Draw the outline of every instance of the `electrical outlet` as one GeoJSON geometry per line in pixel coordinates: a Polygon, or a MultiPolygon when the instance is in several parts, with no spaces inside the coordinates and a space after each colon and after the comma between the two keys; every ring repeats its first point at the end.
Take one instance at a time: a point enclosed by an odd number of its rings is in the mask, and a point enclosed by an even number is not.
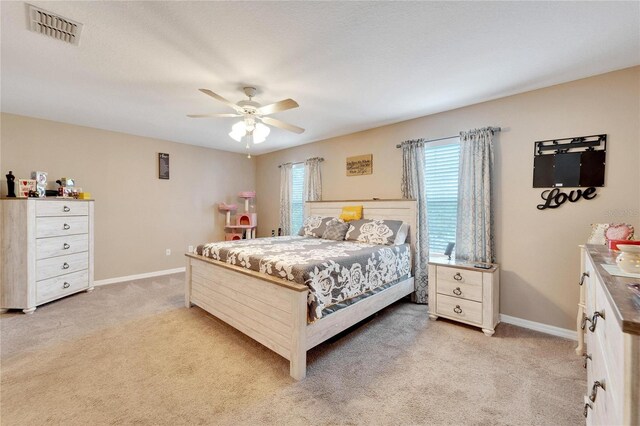
{"type": "Polygon", "coordinates": [[[193,253],[194,251],[194,247],[191,245],[188,246],[188,251],[189,253],[193,253]]]}
{"type": "Polygon", "coordinates": [[[166,256],[170,256],[171,254],[171,249],[166,249],[166,256]]]}

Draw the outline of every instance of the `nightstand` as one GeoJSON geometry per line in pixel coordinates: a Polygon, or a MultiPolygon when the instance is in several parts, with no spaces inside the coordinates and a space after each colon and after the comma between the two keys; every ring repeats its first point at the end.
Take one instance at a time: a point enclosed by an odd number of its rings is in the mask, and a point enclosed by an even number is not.
{"type": "Polygon", "coordinates": [[[496,326],[499,322],[499,265],[492,263],[490,269],[475,268],[472,264],[453,261],[431,261],[429,265],[429,317],[433,320],[442,317],[481,328],[485,335],[490,336],[494,334],[496,326]]]}

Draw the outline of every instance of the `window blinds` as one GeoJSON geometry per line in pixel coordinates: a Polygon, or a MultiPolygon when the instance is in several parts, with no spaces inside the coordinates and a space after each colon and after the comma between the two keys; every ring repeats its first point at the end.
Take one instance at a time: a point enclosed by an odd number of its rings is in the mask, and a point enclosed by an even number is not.
{"type": "Polygon", "coordinates": [[[429,252],[436,254],[443,254],[449,242],[455,242],[456,233],[457,211],[458,179],[459,153],[460,155],[459,137],[445,143],[425,144],[425,184],[427,196],[427,209],[429,233],[429,252]]]}
{"type": "Polygon", "coordinates": [[[294,164],[292,168],[291,208],[291,234],[296,235],[302,226],[304,217],[304,164],[294,164]]]}

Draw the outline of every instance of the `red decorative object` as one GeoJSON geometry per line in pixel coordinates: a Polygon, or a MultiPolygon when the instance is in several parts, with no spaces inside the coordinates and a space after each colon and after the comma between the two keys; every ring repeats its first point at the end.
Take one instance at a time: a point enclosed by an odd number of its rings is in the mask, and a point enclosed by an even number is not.
{"type": "Polygon", "coordinates": [[[619,240],[609,240],[608,242],[608,246],[610,250],[620,251],[619,250],[617,246],[619,245],[617,244],[632,245],[640,245],[640,240],[621,240],[617,239],[619,240]]]}

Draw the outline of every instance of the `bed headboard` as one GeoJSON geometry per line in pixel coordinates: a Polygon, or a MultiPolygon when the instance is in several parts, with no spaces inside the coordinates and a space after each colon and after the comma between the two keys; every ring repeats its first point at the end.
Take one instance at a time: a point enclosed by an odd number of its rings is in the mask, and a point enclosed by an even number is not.
{"type": "Polygon", "coordinates": [[[320,216],[332,216],[336,217],[340,216],[343,207],[355,205],[363,205],[363,219],[372,219],[401,220],[409,225],[409,241],[413,254],[415,253],[414,246],[416,238],[417,202],[414,200],[401,199],[403,200],[349,200],[327,201],[314,201],[305,203],[305,217],[317,215],[320,216]]]}

